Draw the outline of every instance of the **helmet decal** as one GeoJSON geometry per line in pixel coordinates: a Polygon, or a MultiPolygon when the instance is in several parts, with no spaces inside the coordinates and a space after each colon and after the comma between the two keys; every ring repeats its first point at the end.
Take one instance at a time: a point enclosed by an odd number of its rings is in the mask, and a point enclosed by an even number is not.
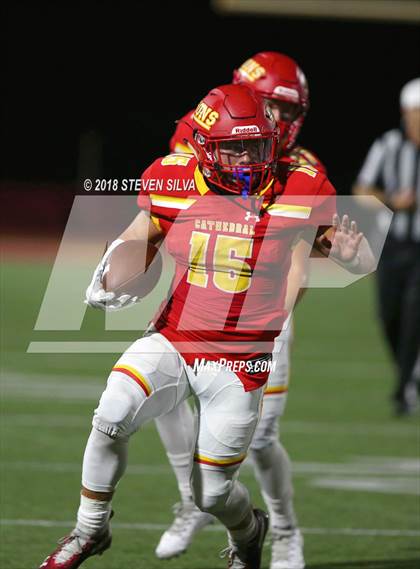
{"type": "Polygon", "coordinates": [[[258,79],[262,77],[267,73],[264,67],[256,61],[254,59],[250,58],[242,64],[242,65],[239,69],[240,74],[246,77],[249,81],[253,82],[258,79]]]}
{"type": "Polygon", "coordinates": [[[219,118],[219,113],[214,110],[203,101],[201,101],[194,112],[193,119],[195,122],[208,131],[214,125],[219,118]]]}
{"type": "Polygon", "coordinates": [[[256,125],[247,125],[243,126],[236,126],[232,129],[231,134],[235,135],[236,134],[253,134],[260,133],[260,128],[256,125]]]}
{"type": "Polygon", "coordinates": [[[290,99],[297,103],[299,102],[299,94],[297,90],[292,88],[287,87],[280,85],[279,85],[274,88],[273,93],[275,95],[276,95],[290,99]]]}

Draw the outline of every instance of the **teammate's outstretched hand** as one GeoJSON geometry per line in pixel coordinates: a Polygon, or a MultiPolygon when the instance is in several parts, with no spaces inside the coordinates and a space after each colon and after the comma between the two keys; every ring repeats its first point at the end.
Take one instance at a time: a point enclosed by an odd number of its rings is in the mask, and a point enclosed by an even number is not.
{"type": "Polygon", "coordinates": [[[334,214],[332,222],[332,227],[334,231],[332,240],[325,234],[320,237],[318,243],[321,248],[321,252],[334,258],[343,263],[349,263],[353,261],[358,253],[360,244],[363,238],[363,233],[359,232],[356,221],[350,221],[348,214],[343,215],[341,222],[338,214],[334,214]]]}

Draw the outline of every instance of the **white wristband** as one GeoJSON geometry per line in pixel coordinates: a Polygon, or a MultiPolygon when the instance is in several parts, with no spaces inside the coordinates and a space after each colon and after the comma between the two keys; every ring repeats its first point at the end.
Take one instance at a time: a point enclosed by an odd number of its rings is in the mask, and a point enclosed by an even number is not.
{"type": "Polygon", "coordinates": [[[121,239],[115,239],[111,244],[105,252],[94,272],[91,283],[92,285],[98,278],[101,282],[106,266],[107,260],[114,249],[119,245],[125,241],[121,239]]]}
{"type": "Polygon", "coordinates": [[[107,261],[114,249],[119,245],[125,241],[121,239],[115,239],[111,244],[106,251],[101,261],[99,266],[100,268],[100,274],[101,282],[104,275],[107,271],[109,268],[109,263],[107,266],[107,261]]]}
{"type": "Polygon", "coordinates": [[[103,257],[102,262],[103,262],[108,258],[111,253],[116,247],[122,243],[124,243],[124,240],[122,239],[117,239],[113,241],[106,251],[103,257]]]}

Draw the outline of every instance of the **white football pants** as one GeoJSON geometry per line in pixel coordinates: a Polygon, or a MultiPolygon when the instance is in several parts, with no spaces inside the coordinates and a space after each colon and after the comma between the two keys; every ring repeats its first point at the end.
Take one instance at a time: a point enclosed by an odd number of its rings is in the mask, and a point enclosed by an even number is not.
{"type": "Polygon", "coordinates": [[[194,439],[195,443],[191,449],[191,481],[194,500],[199,508],[214,515],[228,528],[237,526],[250,512],[251,506],[247,489],[235,479],[240,465],[244,460],[258,422],[263,392],[262,388],[246,393],[237,375],[223,368],[202,371],[195,374],[168,340],[160,333],[152,333],[136,341],[115,364],[108,379],[107,386],[94,413],[93,428],[84,456],[82,480],[83,486],[93,491],[112,492],[125,470],[129,437],[147,421],[172,411],[190,395],[194,396],[197,413],[197,428],[194,439]]]}

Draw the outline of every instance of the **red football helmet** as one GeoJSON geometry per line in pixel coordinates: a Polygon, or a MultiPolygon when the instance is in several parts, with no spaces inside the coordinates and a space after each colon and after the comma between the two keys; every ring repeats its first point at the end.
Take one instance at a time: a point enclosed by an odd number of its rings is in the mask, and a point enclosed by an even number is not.
{"type": "Polygon", "coordinates": [[[228,192],[245,195],[258,192],[269,184],[273,177],[273,170],[275,166],[280,132],[273,115],[261,97],[244,85],[234,85],[230,84],[215,88],[199,103],[192,117],[193,130],[191,144],[197,157],[200,168],[207,181],[221,189],[228,192]]]}
{"type": "Polygon", "coordinates": [[[233,71],[233,84],[246,84],[264,98],[269,104],[278,105],[280,112],[278,122],[281,132],[285,134],[281,142],[282,150],[289,152],[295,144],[306,114],[309,108],[309,93],[305,75],[297,64],[292,58],[277,52],[260,52],[243,63],[238,70],[233,71]]]}

